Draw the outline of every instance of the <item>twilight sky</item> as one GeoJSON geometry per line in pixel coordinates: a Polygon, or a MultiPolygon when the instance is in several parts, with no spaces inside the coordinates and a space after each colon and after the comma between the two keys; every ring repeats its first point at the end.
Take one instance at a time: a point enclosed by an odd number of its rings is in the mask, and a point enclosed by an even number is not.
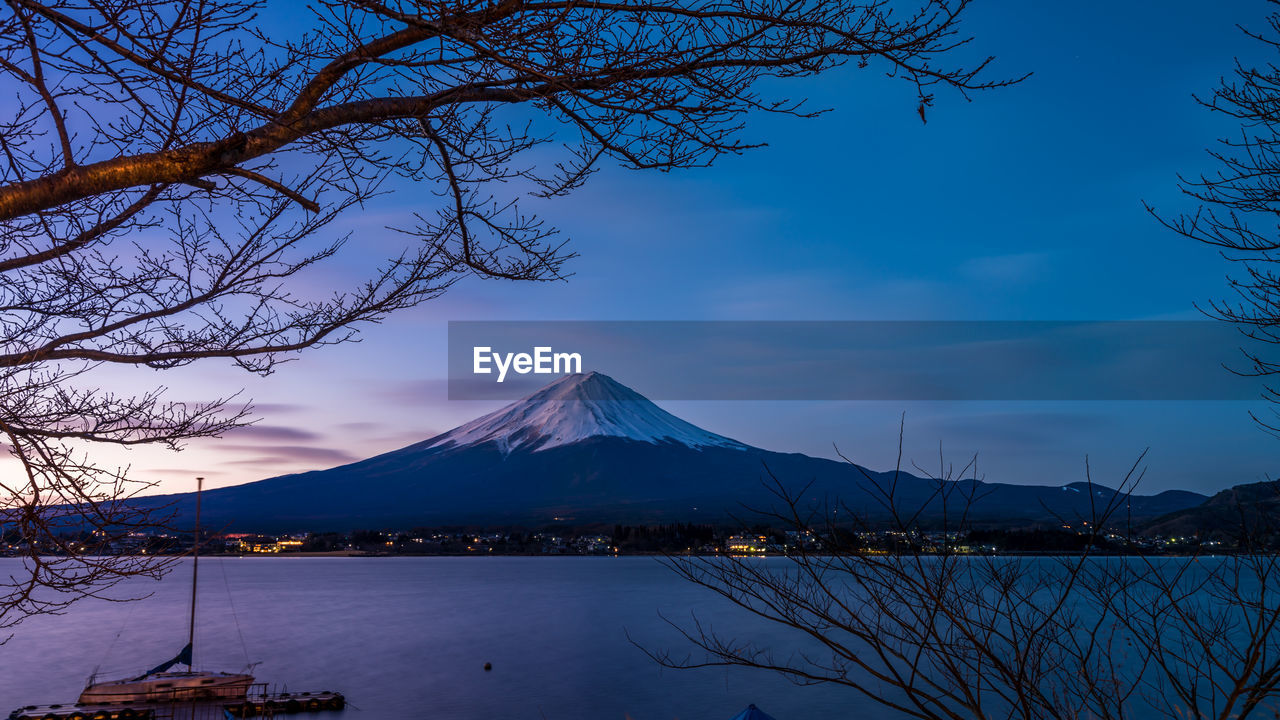
{"type": "MultiPolygon", "coordinates": [[[[1168,212],[1189,207],[1176,191],[1176,174],[1212,170],[1204,148],[1234,128],[1196,105],[1191,93],[1208,94],[1235,57],[1270,59],[1234,25],[1259,26],[1270,6],[1262,1],[1213,3],[1183,1],[1030,3],[976,2],[967,23],[976,54],[995,54],[995,74],[1035,74],[1019,86],[964,98],[941,92],[923,125],[909,87],[870,70],[843,69],[810,81],[779,83],[775,89],[834,110],[815,120],[751,117],[747,135],[770,145],[712,168],[666,174],[608,169],[573,196],[536,206],[580,252],[568,282],[533,286],[489,281],[464,281],[447,296],[364,331],[362,343],[310,351],[264,380],[216,363],[163,372],[116,368],[103,373],[103,383],[167,385],[174,399],[201,399],[242,389],[255,403],[260,424],[218,440],[195,443],[179,454],[142,449],[112,456],[168,491],[187,491],[195,474],[222,486],[353,461],[435,435],[504,403],[447,401],[444,388],[446,323],[450,320],[881,320],[1118,320],[1199,318],[1193,304],[1224,296],[1227,265],[1209,249],[1173,235],[1144,213],[1142,199],[1168,212]]],[[[1115,485],[1142,449],[1150,447],[1144,492],[1178,488],[1205,491],[1266,478],[1279,441],[1256,429],[1240,402],[686,402],[660,403],[696,425],[768,449],[834,457],[833,447],[875,470],[893,467],[899,418],[905,413],[908,458],[936,470],[940,450],[959,466],[977,452],[982,476],[991,481],[1057,484],[1083,479],[1087,455],[1096,481],[1115,485]]],[[[353,252],[392,247],[397,238],[384,227],[435,201],[429,190],[402,183],[372,206],[345,219],[353,252]]],[[[331,266],[326,280],[341,284],[354,263],[331,266]]]]}

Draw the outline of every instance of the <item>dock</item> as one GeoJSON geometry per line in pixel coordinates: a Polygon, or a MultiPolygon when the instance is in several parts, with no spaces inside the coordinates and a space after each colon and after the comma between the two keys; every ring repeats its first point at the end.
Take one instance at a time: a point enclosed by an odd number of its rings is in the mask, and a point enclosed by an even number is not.
{"type": "Polygon", "coordinates": [[[270,718],[278,716],[343,710],[346,706],[346,698],[339,692],[265,692],[251,693],[244,698],[212,700],[192,700],[172,702],[73,703],[26,706],[13,710],[7,720],[194,720],[199,719],[222,720],[228,714],[237,718],[270,718]]]}

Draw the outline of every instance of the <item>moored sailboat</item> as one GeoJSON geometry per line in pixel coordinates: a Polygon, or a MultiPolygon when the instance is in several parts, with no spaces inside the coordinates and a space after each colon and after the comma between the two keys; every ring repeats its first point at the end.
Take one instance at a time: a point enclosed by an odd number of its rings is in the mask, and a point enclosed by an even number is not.
{"type": "Polygon", "coordinates": [[[191,706],[193,719],[197,708],[204,708],[222,717],[256,717],[278,713],[318,712],[344,709],[347,700],[339,691],[302,692],[268,691],[265,683],[258,683],[252,674],[197,670],[194,666],[194,650],[200,540],[200,496],[203,478],[197,478],[196,516],[193,549],[191,602],[187,643],[176,656],[138,676],[99,682],[95,674],[89,680],[75,703],[28,705],[12,710],[8,720],[155,720],[175,717],[180,704],[191,706]],[[186,670],[172,670],[184,664],[186,670]]]}
{"type": "Polygon", "coordinates": [[[78,699],[80,704],[96,704],[140,702],[151,703],[173,701],[210,700],[243,700],[254,681],[252,674],[232,673],[195,670],[193,663],[199,567],[201,497],[203,478],[197,478],[196,507],[192,557],[192,581],[188,641],[185,647],[175,657],[136,677],[98,683],[92,676],[78,699]],[[188,670],[173,672],[170,668],[182,664],[186,665],[188,670]]]}

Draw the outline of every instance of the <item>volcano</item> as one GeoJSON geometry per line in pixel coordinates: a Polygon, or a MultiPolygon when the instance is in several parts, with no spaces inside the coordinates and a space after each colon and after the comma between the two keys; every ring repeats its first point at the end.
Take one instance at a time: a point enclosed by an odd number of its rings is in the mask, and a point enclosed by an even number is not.
{"type": "Polygon", "coordinates": [[[514,404],[459,427],[427,442],[426,449],[457,450],[493,442],[504,455],[516,450],[539,451],[582,442],[594,438],[610,437],[658,445],[675,444],[691,449],[722,448],[749,450],[749,446],[701,429],[665,411],[635,391],[598,372],[568,375],[514,404]]]}
{"type": "MultiPolygon", "coordinates": [[[[355,463],[319,471],[286,475],[204,493],[204,514],[216,525],[240,531],[284,532],[459,525],[717,522],[778,505],[774,478],[790,491],[804,490],[809,501],[838,499],[847,507],[874,520],[891,514],[882,491],[894,487],[893,507],[927,523],[957,511],[961,496],[974,498],[967,511],[970,522],[1003,526],[1057,523],[1061,518],[1086,517],[1091,505],[1114,496],[1114,490],[1080,483],[1061,487],[1020,485],[966,481],[948,484],[949,508],[943,508],[937,482],[906,474],[880,473],[845,462],[763,450],[705,430],[670,414],[635,391],[598,372],[565,376],[523,399],[435,437],[355,463]]],[[[1130,496],[1126,513],[1137,520],[1201,504],[1204,495],[1170,490],[1155,496],[1130,496]]],[[[191,496],[162,496],[146,502],[175,502],[180,516],[191,513],[191,496]]]]}

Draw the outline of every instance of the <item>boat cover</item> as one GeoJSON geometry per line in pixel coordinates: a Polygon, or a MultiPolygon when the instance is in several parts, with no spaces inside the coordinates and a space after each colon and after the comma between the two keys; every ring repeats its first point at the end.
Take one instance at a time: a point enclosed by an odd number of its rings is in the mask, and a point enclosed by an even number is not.
{"type": "Polygon", "coordinates": [[[191,665],[193,649],[192,644],[188,643],[180,652],[177,656],[149,670],[144,676],[167,671],[174,665],[179,664],[191,665]]]}

